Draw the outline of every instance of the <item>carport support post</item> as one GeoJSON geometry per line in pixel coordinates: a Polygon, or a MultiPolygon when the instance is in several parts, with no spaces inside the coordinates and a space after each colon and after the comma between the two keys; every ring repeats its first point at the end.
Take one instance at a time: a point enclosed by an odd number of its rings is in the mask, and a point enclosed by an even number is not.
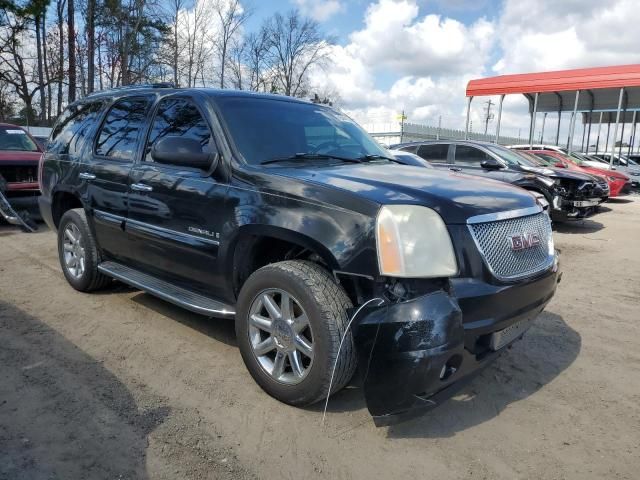
{"type": "Polygon", "coordinates": [[[529,148],[533,150],[533,142],[534,132],[536,120],[538,101],[539,94],[537,91],[534,98],[533,112],[532,110],[529,137],[529,148]]]}
{"type": "Polygon", "coordinates": [[[623,86],[620,90],[618,106],[616,116],[616,121],[614,129],[613,139],[611,151],[610,162],[610,167],[613,168],[613,163],[615,152],[615,145],[617,137],[618,128],[620,120],[620,114],[622,107],[623,99],[625,90],[623,86]]]}
{"type": "Polygon", "coordinates": [[[498,113],[496,129],[495,141],[493,142],[497,144],[499,142],[499,138],[501,125],[501,117],[503,105],[503,103],[505,96],[503,93],[500,98],[498,109],[498,113]]]}
{"type": "Polygon", "coordinates": [[[573,143],[575,127],[577,111],[578,103],[579,102],[580,90],[577,90],[575,97],[574,107],[570,124],[570,128],[568,144],[567,146],[568,154],[571,154],[573,149],[573,143]]]}
{"type": "MultiPolygon", "coordinates": [[[[599,142],[600,138],[601,130],[603,119],[603,112],[600,112],[600,116],[599,120],[597,137],[596,144],[596,149],[595,153],[596,155],[598,154],[599,142]]],[[[587,147],[587,151],[588,153],[588,149],[587,147]]]]}
{"type": "Polygon", "coordinates": [[[633,145],[635,143],[636,127],[636,117],[637,111],[635,110],[633,111],[632,122],[632,131],[628,148],[628,155],[630,155],[632,151],[633,145]]]}
{"type": "Polygon", "coordinates": [[[540,143],[543,144],[544,142],[544,133],[546,120],[548,113],[549,112],[545,112],[543,116],[543,118],[540,136],[540,143]]]}
{"type": "Polygon", "coordinates": [[[473,96],[468,97],[466,116],[465,136],[465,140],[468,140],[469,136],[469,129],[470,115],[470,111],[471,103],[473,99],[473,96]]]}

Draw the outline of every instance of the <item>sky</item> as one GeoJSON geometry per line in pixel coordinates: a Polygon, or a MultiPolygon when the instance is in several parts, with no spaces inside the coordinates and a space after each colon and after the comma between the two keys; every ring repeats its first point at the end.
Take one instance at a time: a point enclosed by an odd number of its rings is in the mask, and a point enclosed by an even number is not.
{"type": "MultiPolygon", "coordinates": [[[[273,12],[296,7],[319,22],[322,30],[334,39],[332,63],[313,74],[312,80],[319,88],[338,95],[339,105],[361,123],[381,123],[394,121],[398,113],[404,110],[409,122],[436,125],[441,116],[443,127],[464,128],[465,88],[469,79],[502,74],[621,64],[640,63],[640,11],[637,0],[315,0],[246,0],[245,4],[255,11],[247,29],[252,29],[273,12]]],[[[516,137],[519,129],[528,130],[527,101],[521,96],[508,96],[505,101],[502,132],[516,137]]],[[[472,111],[473,131],[482,131],[483,99],[478,99],[472,111]]]]}

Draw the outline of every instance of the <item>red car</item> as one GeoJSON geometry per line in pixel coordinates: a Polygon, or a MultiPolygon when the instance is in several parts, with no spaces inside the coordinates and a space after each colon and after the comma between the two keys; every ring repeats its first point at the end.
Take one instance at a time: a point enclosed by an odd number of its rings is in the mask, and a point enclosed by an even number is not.
{"type": "Polygon", "coordinates": [[[556,167],[579,171],[603,178],[608,182],[610,191],[609,197],[617,197],[631,193],[631,179],[626,175],[616,171],[612,171],[604,170],[580,164],[579,160],[556,151],[546,150],[528,150],[525,152],[530,153],[550,162],[556,167]]]}
{"type": "Polygon", "coordinates": [[[22,225],[22,220],[14,218],[18,212],[22,218],[39,218],[38,197],[40,193],[38,181],[38,164],[43,152],[40,146],[30,134],[20,126],[0,123],[0,217],[14,224],[22,225]],[[28,217],[23,214],[28,211],[28,217]]]}

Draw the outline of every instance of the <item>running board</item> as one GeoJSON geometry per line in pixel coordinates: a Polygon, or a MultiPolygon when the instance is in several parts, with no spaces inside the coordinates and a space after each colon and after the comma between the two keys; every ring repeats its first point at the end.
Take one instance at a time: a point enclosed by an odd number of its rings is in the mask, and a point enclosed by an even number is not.
{"type": "Polygon", "coordinates": [[[196,313],[209,316],[224,317],[234,316],[235,312],[233,307],[206,296],[184,289],[145,273],[112,261],[99,263],[98,268],[100,272],[141,290],[196,313]]]}

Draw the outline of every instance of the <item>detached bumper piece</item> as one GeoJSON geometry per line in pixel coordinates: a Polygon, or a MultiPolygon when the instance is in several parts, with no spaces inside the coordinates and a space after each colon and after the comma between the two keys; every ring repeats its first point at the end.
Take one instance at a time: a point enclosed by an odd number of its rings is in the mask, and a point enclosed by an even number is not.
{"type": "Polygon", "coordinates": [[[2,186],[2,180],[0,177],[0,214],[7,223],[18,226],[26,232],[33,232],[37,231],[37,225],[29,218],[28,214],[21,214],[16,212],[5,196],[2,186]]]}

